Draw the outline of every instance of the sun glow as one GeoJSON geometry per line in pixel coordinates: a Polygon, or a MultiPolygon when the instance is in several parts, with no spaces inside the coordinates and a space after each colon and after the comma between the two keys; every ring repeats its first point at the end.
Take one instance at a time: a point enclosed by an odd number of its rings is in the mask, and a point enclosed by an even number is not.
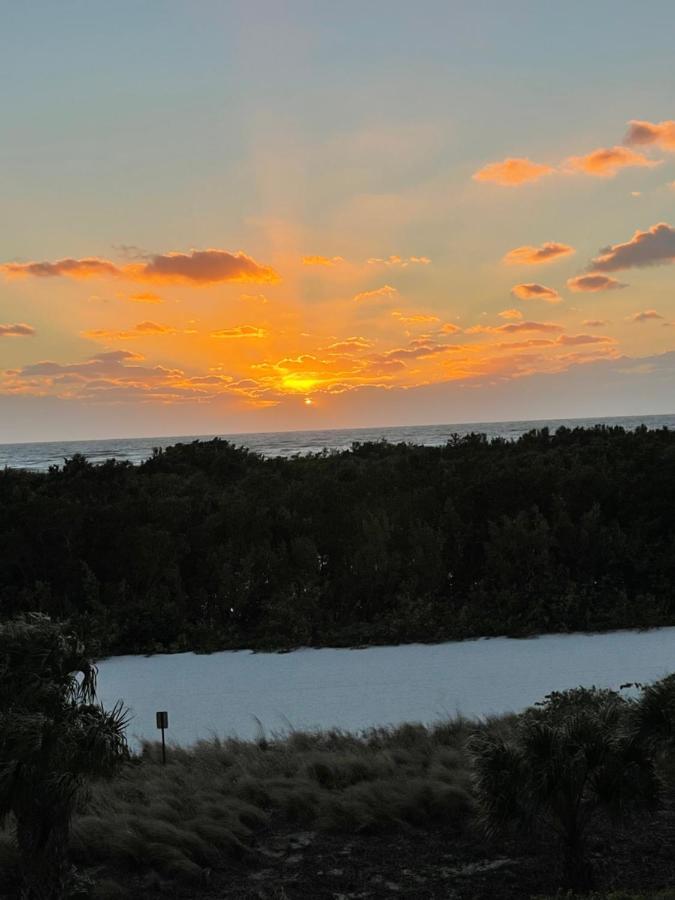
{"type": "Polygon", "coordinates": [[[293,392],[306,393],[321,384],[320,380],[314,377],[304,376],[293,374],[283,376],[282,384],[283,389],[293,392]]]}

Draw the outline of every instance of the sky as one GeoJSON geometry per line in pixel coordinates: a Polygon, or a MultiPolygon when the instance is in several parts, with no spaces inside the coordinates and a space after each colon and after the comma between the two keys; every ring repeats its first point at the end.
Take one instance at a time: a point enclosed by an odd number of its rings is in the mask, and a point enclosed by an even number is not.
{"type": "Polygon", "coordinates": [[[284,0],[120,0],[116,1],[4,3],[0,50],[0,205],[0,442],[667,413],[675,411],[675,67],[672,63],[675,5],[668,1],[544,4],[528,0],[455,2],[284,0]]]}

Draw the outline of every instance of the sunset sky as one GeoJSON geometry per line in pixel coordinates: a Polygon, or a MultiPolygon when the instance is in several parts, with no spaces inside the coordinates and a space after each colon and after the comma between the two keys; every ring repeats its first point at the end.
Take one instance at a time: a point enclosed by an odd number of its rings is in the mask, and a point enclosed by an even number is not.
{"type": "Polygon", "coordinates": [[[59,1],[4,4],[0,52],[2,132],[0,160],[0,441],[253,431],[673,412],[675,380],[675,3],[440,1],[293,0],[59,1]]]}

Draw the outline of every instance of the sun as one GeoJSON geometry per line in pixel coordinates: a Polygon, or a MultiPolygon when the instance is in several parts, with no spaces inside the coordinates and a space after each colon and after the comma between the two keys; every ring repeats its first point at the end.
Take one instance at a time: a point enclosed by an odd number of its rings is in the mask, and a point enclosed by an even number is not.
{"type": "Polygon", "coordinates": [[[314,405],[314,401],[309,397],[305,397],[304,399],[304,403],[306,406],[310,406],[314,405]]]}

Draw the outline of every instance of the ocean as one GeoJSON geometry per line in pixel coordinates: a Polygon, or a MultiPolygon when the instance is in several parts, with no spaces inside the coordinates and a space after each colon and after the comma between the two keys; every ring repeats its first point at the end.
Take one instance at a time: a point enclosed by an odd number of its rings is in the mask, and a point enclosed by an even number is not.
{"type": "Polygon", "coordinates": [[[95,464],[111,458],[139,463],[151,456],[154,447],[166,447],[176,443],[210,439],[217,436],[266,456],[286,457],[329,449],[338,450],[347,449],[355,442],[386,440],[393,443],[403,442],[434,446],[442,445],[454,434],[484,433],[490,438],[497,437],[512,440],[534,428],[589,427],[595,424],[616,425],[629,429],[644,425],[649,428],[675,427],[675,414],[587,419],[567,419],[461,423],[421,426],[408,426],[237,434],[185,435],[114,439],[0,444],[0,467],[23,468],[34,470],[46,470],[53,464],[59,465],[78,452],[95,464]]]}

